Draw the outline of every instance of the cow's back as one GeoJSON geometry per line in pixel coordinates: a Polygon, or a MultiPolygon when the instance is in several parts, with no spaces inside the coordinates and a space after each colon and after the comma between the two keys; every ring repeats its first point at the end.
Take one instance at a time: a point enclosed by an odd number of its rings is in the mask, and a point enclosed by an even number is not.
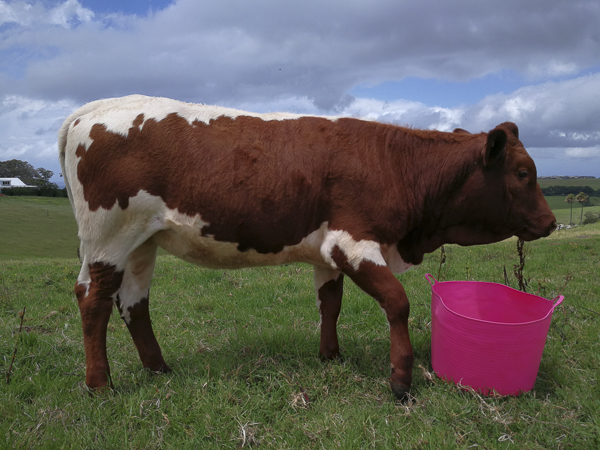
{"type": "Polygon", "coordinates": [[[110,234],[139,231],[144,239],[175,224],[193,223],[196,232],[215,241],[233,243],[239,251],[254,250],[261,254],[281,252],[284,248],[298,244],[328,220],[331,146],[335,139],[329,118],[271,114],[263,115],[246,113],[230,109],[188,104],[165,99],[132,96],[127,98],[98,101],[85,106],[68,118],[60,133],[61,164],[80,230],[80,238],[104,232],[110,234]]]}

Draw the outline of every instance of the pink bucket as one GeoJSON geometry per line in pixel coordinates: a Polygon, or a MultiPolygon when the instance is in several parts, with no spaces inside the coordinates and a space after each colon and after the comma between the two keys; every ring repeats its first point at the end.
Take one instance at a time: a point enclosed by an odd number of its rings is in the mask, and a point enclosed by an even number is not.
{"type": "Polygon", "coordinates": [[[563,296],[556,297],[555,302],[496,283],[469,281],[456,281],[438,282],[428,273],[426,277],[432,287],[432,328],[431,345],[433,370],[441,378],[465,386],[469,386],[487,396],[494,391],[502,395],[517,395],[532,389],[536,379],[553,311],[563,300],[563,296]]]}

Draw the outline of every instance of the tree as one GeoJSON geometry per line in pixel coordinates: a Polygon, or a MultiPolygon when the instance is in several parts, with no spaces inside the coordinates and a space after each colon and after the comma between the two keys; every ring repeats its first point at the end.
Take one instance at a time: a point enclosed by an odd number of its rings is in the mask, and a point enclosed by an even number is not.
{"type": "Polygon", "coordinates": [[[0,177],[18,178],[26,184],[36,186],[42,189],[58,189],[58,186],[54,183],[50,182],[50,179],[53,175],[53,171],[42,168],[35,169],[29,162],[14,159],[12,160],[4,161],[0,161],[0,177]]]}
{"type": "Polygon", "coordinates": [[[47,188],[54,189],[59,187],[54,183],[50,182],[50,178],[54,175],[53,171],[42,168],[38,168],[37,170],[39,177],[34,180],[33,184],[41,188],[47,188]]]}
{"type": "Polygon", "coordinates": [[[588,199],[590,197],[583,192],[580,192],[575,198],[575,200],[581,204],[581,208],[580,225],[582,225],[583,221],[583,208],[584,204],[588,199]]]}
{"type": "Polygon", "coordinates": [[[35,179],[39,177],[39,173],[34,169],[32,165],[27,162],[14,159],[13,160],[3,161],[0,162],[0,177],[18,178],[26,184],[32,184],[35,179]]]}
{"type": "Polygon", "coordinates": [[[566,197],[565,201],[571,205],[570,220],[570,221],[569,225],[573,225],[572,220],[572,211],[573,203],[575,202],[575,198],[574,194],[570,194],[566,197]]]}

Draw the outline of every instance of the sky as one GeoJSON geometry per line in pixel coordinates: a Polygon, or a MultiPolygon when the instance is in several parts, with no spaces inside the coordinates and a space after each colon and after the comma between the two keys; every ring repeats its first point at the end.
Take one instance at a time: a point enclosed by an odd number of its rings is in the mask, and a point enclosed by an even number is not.
{"type": "Polygon", "coordinates": [[[459,127],[472,132],[488,131],[504,121],[514,121],[519,127],[521,141],[535,160],[539,175],[600,176],[600,4],[597,0],[367,0],[216,0],[0,0],[0,160],[20,159],[56,172],[52,180],[61,183],[57,152],[57,132],[65,118],[78,107],[95,99],[135,94],[162,96],[192,102],[223,105],[256,112],[283,111],[300,113],[349,116],[413,127],[449,131],[459,127]]]}

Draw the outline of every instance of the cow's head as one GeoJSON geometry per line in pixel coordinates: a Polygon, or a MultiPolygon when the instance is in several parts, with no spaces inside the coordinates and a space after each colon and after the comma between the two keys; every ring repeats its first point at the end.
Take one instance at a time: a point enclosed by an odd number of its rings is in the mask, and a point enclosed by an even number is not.
{"type": "Polygon", "coordinates": [[[545,199],[537,182],[537,171],[533,161],[524,148],[519,138],[518,128],[514,123],[506,122],[496,127],[487,134],[484,146],[477,144],[475,170],[471,172],[460,190],[451,202],[445,213],[458,218],[450,228],[447,238],[450,242],[466,245],[488,243],[498,241],[514,235],[528,241],[547,236],[556,229],[556,220],[545,199]]]}

